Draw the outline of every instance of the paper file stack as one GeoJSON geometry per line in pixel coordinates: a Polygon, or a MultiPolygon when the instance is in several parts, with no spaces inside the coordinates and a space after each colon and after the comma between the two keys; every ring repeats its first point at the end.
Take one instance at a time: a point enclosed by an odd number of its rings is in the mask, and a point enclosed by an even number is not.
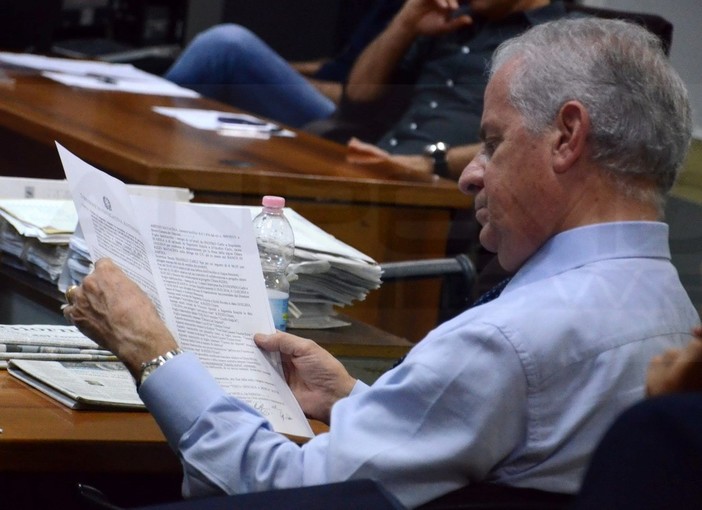
{"type": "Polygon", "coordinates": [[[3,263],[29,272],[51,282],[57,282],[66,259],[66,246],[76,227],[77,216],[65,181],[8,177],[1,177],[0,182],[0,251],[3,255],[3,263]]]}
{"type": "MultiPolygon", "coordinates": [[[[63,292],[72,284],[81,282],[91,269],[91,258],[77,222],[77,215],[65,180],[55,180],[0,177],[0,250],[3,264],[20,268],[54,284],[63,292]]],[[[329,234],[290,208],[286,208],[285,213],[292,225],[295,237],[295,257],[289,269],[291,283],[289,327],[317,329],[342,326],[348,324],[337,318],[335,309],[364,299],[370,291],[381,285],[381,268],[373,259],[329,234]]],[[[187,189],[129,185],[130,193],[157,196],[166,200],[191,201],[192,193],[187,189]]],[[[260,211],[260,207],[248,207],[253,218],[260,211]]]]}
{"type": "MultiPolygon", "coordinates": [[[[348,324],[336,318],[334,308],[350,305],[354,302],[364,300],[368,292],[379,287],[381,283],[381,270],[379,265],[370,257],[337,239],[287,207],[285,213],[293,228],[295,236],[295,256],[290,269],[290,310],[289,327],[317,329],[341,326],[348,324]]],[[[259,208],[254,208],[252,215],[258,214],[259,208]]]]}
{"type": "MultiPolygon", "coordinates": [[[[285,214],[293,228],[295,239],[295,254],[293,262],[289,268],[290,291],[289,328],[319,329],[343,326],[349,324],[337,318],[335,308],[347,306],[364,299],[370,291],[379,287],[381,283],[381,267],[371,258],[332,236],[291,209],[286,207],[285,214]]],[[[72,284],[80,282],[89,270],[90,260],[85,244],[78,231],[71,241],[65,270],[58,287],[62,291],[72,284]]],[[[260,212],[260,207],[249,207],[252,219],[260,212]]]]}

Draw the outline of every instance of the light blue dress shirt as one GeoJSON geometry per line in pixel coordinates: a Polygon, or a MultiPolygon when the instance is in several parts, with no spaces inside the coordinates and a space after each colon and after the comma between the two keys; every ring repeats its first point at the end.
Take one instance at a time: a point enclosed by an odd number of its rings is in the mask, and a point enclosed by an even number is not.
{"type": "Polygon", "coordinates": [[[184,465],[183,495],[194,496],[223,492],[236,493],[332,482],[354,478],[370,478],[378,480],[410,508],[476,480],[560,492],[576,492],[591,452],[608,426],[621,411],[643,397],[648,360],[668,348],[685,345],[699,319],[670,261],[667,225],[654,222],[628,222],[587,226],[562,233],[549,240],[518,272],[497,300],[474,308],[433,330],[414,347],[402,364],[380,377],[370,388],[359,381],[350,396],[338,402],[332,410],[330,431],[314,438],[301,447],[269,429],[266,420],[240,401],[225,395],[192,354],[179,355],[154,372],[139,391],[184,465]]]}

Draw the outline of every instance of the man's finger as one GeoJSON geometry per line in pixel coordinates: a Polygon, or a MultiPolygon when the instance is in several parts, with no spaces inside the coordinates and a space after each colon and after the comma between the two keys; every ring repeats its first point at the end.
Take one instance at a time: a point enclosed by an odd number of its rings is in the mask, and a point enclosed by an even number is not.
{"type": "Polygon", "coordinates": [[[253,339],[257,345],[268,352],[278,352],[293,357],[301,356],[309,351],[310,346],[314,344],[311,340],[303,338],[287,333],[278,332],[270,335],[260,334],[256,334],[253,339]]]}

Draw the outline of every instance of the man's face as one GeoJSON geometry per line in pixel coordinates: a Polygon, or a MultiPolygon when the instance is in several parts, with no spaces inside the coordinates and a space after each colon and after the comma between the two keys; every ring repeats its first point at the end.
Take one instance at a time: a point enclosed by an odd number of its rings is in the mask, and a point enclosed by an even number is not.
{"type": "Polygon", "coordinates": [[[479,237],[481,243],[488,251],[497,252],[501,265],[507,270],[515,270],[545,242],[555,232],[558,213],[557,186],[551,171],[551,149],[555,136],[552,129],[541,135],[534,135],[526,129],[522,115],[508,102],[508,82],[510,70],[514,65],[508,63],[496,73],[487,86],[481,126],[482,150],[464,170],[459,180],[459,188],[466,193],[473,194],[477,220],[482,226],[479,237]]]}

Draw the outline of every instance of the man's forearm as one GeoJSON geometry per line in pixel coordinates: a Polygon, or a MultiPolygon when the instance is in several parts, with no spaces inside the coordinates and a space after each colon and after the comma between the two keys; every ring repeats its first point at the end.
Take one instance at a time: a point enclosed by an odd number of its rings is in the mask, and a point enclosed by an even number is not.
{"type": "Polygon", "coordinates": [[[322,94],[338,105],[340,101],[343,92],[343,88],[341,84],[337,82],[331,81],[319,80],[311,78],[308,78],[308,81],[322,94]]]}
{"type": "Polygon", "coordinates": [[[396,18],[359,56],[351,70],[346,87],[346,97],[353,102],[370,102],[381,97],[385,91],[388,84],[400,61],[416,37],[416,32],[410,30],[396,18]]]}

